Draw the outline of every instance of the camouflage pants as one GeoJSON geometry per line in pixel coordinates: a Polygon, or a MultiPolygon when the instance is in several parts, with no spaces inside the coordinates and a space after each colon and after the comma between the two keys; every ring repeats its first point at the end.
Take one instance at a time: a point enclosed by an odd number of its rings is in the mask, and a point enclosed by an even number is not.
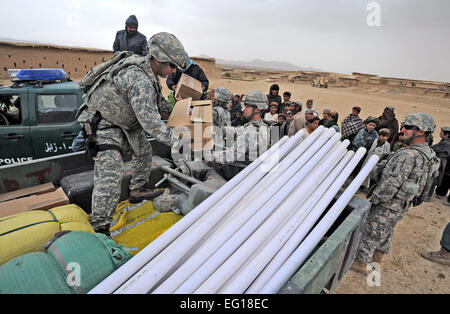
{"type": "MultiPolygon", "coordinates": [[[[123,172],[123,160],[119,151],[115,150],[99,151],[94,159],[94,185],[92,197],[92,213],[90,216],[90,222],[95,231],[104,226],[109,226],[120,198],[123,172]]],[[[144,186],[148,181],[150,177],[152,158],[152,149],[150,144],[143,134],[139,138],[139,151],[132,154],[132,169],[131,180],[129,186],[130,190],[137,189],[144,186]]],[[[124,153],[130,151],[130,146],[126,137],[122,131],[118,128],[101,129],[109,124],[102,119],[97,132],[97,143],[100,145],[104,144],[115,145],[121,148],[124,153]]]]}
{"type": "Polygon", "coordinates": [[[396,224],[400,221],[406,212],[408,207],[399,206],[398,208],[392,207],[386,207],[381,204],[373,205],[372,206],[367,216],[361,240],[355,257],[362,263],[367,264],[372,262],[372,257],[375,250],[377,250],[385,254],[389,252],[391,242],[396,224]]]}

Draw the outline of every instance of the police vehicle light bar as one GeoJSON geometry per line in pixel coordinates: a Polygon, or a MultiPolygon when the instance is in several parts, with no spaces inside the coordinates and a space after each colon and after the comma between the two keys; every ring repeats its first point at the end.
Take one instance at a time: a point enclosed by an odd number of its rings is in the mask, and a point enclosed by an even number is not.
{"type": "Polygon", "coordinates": [[[58,80],[65,79],[67,75],[66,74],[62,69],[19,69],[15,74],[15,79],[22,81],[37,81],[54,80],[58,80]]]}
{"type": "Polygon", "coordinates": [[[17,74],[19,70],[20,69],[8,69],[8,74],[11,79],[15,79],[17,74]]]}

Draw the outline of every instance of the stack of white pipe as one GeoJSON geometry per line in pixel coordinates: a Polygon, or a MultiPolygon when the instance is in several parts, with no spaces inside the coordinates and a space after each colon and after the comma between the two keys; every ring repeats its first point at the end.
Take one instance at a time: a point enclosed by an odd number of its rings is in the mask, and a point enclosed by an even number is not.
{"type": "Polygon", "coordinates": [[[372,157],[326,215],[318,221],[365,153],[365,149],[361,148],[357,152],[347,151],[348,141],[341,142],[339,133],[322,126],[303,140],[301,132],[290,138],[285,137],[154,241],[88,293],[276,293],[301,265],[343,210],[376,163],[378,158],[372,157]]]}

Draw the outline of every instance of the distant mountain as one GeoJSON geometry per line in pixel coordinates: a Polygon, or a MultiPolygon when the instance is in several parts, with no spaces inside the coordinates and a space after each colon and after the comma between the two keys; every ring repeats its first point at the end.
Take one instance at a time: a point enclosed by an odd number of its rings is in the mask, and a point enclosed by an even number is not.
{"type": "Polygon", "coordinates": [[[6,42],[21,43],[25,43],[42,44],[48,44],[50,43],[45,43],[37,41],[26,40],[22,40],[9,38],[0,38],[0,41],[6,42]]]}
{"type": "Polygon", "coordinates": [[[288,62],[276,61],[268,61],[257,59],[250,61],[234,61],[228,60],[216,59],[216,64],[224,66],[239,67],[246,68],[269,69],[273,70],[292,71],[312,71],[323,72],[323,70],[309,67],[307,68],[301,67],[288,62]]]}

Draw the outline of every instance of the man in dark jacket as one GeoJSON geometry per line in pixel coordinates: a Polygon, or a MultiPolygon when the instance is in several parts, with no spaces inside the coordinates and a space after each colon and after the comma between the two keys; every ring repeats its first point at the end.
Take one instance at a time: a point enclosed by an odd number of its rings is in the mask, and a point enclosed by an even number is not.
{"type": "Polygon", "coordinates": [[[242,108],[241,99],[240,95],[236,94],[237,95],[234,95],[230,111],[231,117],[232,122],[236,116],[237,111],[242,113],[242,108]]]}
{"type": "Polygon", "coordinates": [[[395,108],[390,106],[387,106],[384,110],[383,114],[377,119],[379,119],[379,123],[376,129],[376,131],[378,131],[383,128],[388,128],[390,131],[390,136],[388,140],[390,142],[393,140],[394,136],[398,133],[399,129],[399,124],[394,112],[395,108]]]}
{"type": "Polygon", "coordinates": [[[126,21],[125,26],[125,30],[121,30],[117,32],[113,46],[114,53],[121,51],[131,51],[138,55],[145,56],[147,55],[147,43],[146,36],[137,31],[138,25],[138,21],[135,15],[130,15],[126,21]]]}
{"type": "Polygon", "coordinates": [[[270,88],[269,93],[267,96],[269,103],[276,102],[278,103],[278,108],[281,108],[282,100],[280,94],[279,96],[279,92],[280,88],[278,84],[273,84],[270,88]]]}
{"type": "Polygon", "coordinates": [[[435,152],[441,162],[439,172],[439,176],[433,186],[433,191],[435,185],[437,186],[435,192],[437,197],[443,199],[443,203],[448,206],[450,206],[450,194],[446,200],[447,193],[450,187],[450,127],[442,127],[441,129],[440,136],[442,140],[437,144],[432,146],[432,148],[435,152]]]}
{"type": "Polygon", "coordinates": [[[166,83],[169,89],[175,92],[179,81],[183,73],[201,82],[203,90],[203,94],[200,100],[206,99],[206,94],[205,94],[209,87],[209,81],[206,75],[202,69],[189,57],[187,51],[186,53],[187,67],[184,71],[177,68],[176,72],[168,76],[166,83]]]}
{"type": "Polygon", "coordinates": [[[235,112],[235,118],[232,120],[231,125],[232,127],[236,127],[245,125],[248,121],[248,120],[243,117],[242,112],[241,110],[235,112]]]}

